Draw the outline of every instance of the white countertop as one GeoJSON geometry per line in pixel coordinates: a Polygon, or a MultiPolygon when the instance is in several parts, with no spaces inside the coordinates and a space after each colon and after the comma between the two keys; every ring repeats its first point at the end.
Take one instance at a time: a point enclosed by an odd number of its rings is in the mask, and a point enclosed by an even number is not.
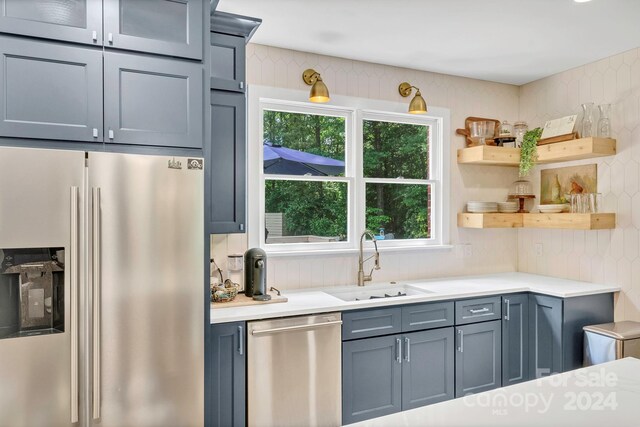
{"type": "Polygon", "coordinates": [[[627,427],[637,427],[640,423],[640,359],[626,358],[620,360],[576,370],[544,378],[394,414],[353,424],[349,427],[429,426],[438,427],[498,427],[502,426],[515,427],[565,427],[600,427],[604,426],[627,427]]]}
{"type": "MultiPolygon", "coordinates": [[[[211,309],[211,323],[224,323],[228,322],[310,314],[323,312],[352,310],[356,309],[455,299],[521,292],[533,292],[557,297],[566,298],[603,293],[619,292],[621,288],[617,286],[597,284],[515,272],[475,276],[468,276],[438,279],[403,281],[398,283],[410,285],[415,288],[430,292],[423,294],[403,297],[357,301],[344,301],[325,292],[362,289],[355,286],[289,291],[283,291],[289,302],[239,307],[211,309]]],[[[366,284],[364,289],[379,287],[386,284],[366,284]]]]}

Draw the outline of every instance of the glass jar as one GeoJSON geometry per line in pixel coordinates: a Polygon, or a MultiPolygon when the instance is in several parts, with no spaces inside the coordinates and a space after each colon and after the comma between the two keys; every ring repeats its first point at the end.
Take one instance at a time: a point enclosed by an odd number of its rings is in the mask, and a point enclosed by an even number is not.
{"type": "Polygon", "coordinates": [[[611,104],[602,104],[598,106],[600,113],[600,117],[598,121],[598,125],[597,130],[598,137],[605,138],[610,138],[611,136],[610,114],[611,104]]]}
{"type": "Polygon", "coordinates": [[[512,137],[513,135],[513,126],[507,121],[503,121],[500,126],[499,132],[499,136],[500,138],[507,137],[512,137]]]}
{"type": "Polygon", "coordinates": [[[517,196],[528,196],[533,194],[531,182],[526,180],[518,180],[513,183],[511,188],[510,195],[517,196]]]}
{"type": "Polygon", "coordinates": [[[514,135],[516,139],[515,143],[517,148],[521,148],[525,133],[528,131],[528,126],[526,122],[522,121],[519,121],[514,123],[514,135]]]}
{"type": "Polygon", "coordinates": [[[582,138],[593,137],[593,112],[594,102],[588,102],[583,104],[582,103],[583,114],[581,130],[581,134],[580,137],[582,138]]]}

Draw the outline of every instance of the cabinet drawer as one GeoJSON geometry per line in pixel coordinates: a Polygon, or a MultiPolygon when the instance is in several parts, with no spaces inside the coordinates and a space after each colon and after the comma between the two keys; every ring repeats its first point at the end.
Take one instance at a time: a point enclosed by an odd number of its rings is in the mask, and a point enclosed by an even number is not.
{"type": "Polygon", "coordinates": [[[376,309],[343,313],[342,340],[348,340],[399,333],[401,329],[402,311],[400,307],[376,309]]]}
{"type": "Polygon", "coordinates": [[[410,305],[402,308],[402,331],[415,331],[450,326],[454,324],[454,302],[439,302],[433,303],[410,305]]]}
{"type": "Polygon", "coordinates": [[[456,301],[455,310],[455,324],[457,325],[501,319],[501,299],[498,295],[498,297],[478,298],[460,301],[456,301]]]}

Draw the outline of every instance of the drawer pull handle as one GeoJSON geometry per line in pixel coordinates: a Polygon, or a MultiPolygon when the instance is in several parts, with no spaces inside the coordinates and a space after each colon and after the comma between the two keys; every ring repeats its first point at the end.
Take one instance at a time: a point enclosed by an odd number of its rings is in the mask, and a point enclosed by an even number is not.
{"type": "Polygon", "coordinates": [[[483,313],[491,311],[490,310],[490,309],[486,307],[485,308],[479,309],[469,309],[470,313],[475,314],[483,313]]]}

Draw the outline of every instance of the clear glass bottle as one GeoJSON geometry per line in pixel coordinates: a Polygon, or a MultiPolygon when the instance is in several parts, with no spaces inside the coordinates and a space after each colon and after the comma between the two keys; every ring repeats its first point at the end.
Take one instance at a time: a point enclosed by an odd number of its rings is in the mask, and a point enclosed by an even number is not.
{"type": "Polygon", "coordinates": [[[594,103],[592,102],[582,103],[583,114],[581,130],[581,134],[580,137],[582,138],[593,137],[593,111],[594,103]]]}
{"type": "Polygon", "coordinates": [[[522,121],[519,121],[514,123],[514,135],[516,139],[515,144],[516,142],[516,147],[519,148],[522,146],[523,139],[525,134],[528,130],[528,126],[526,122],[522,121]]]}
{"type": "Polygon", "coordinates": [[[597,136],[599,137],[606,138],[610,138],[611,136],[610,114],[611,104],[602,104],[598,106],[600,114],[599,121],[598,119],[597,136]]]}

